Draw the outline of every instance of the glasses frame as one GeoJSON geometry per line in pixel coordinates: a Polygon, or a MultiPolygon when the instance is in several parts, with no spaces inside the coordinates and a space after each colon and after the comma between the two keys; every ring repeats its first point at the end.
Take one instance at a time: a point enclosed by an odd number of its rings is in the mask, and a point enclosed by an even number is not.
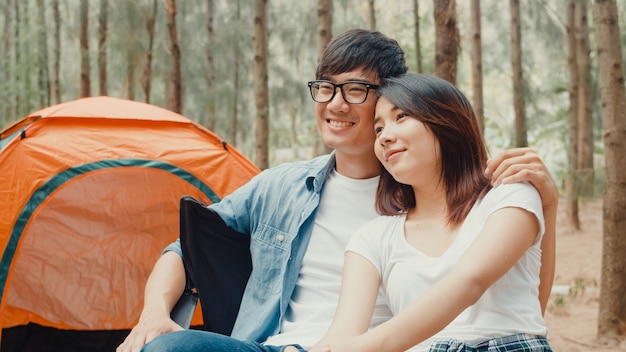
{"type": "Polygon", "coordinates": [[[329,102],[336,96],[337,88],[341,91],[341,95],[345,102],[355,105],[362,104],[366,101],[369,95],[370,89],[377,90],[380,86],[368,82],[355,80],[353,81],[347,81],[343,83],[336,83],[326,80],[314,80],[308,82],[309,91],[312,98],[315,102],[320,103],[325,103],[329,102]],[[364,99],[358,103],[354,103],[347,100],[343,86],[349,84],[353,84],[355,83],[362,84],[366,87],[366,91],[364,99]],[[326,100],[319,100],[314,97],[313,88],[313,84],[317,83],[325,83],[333,85],[333,92],[331,96],[326,100]]]}

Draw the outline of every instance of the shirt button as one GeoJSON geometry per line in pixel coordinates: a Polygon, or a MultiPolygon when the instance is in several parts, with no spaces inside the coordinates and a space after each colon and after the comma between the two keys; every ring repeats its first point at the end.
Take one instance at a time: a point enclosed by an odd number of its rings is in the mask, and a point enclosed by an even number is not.
{"type": "Polygon", "coordinates": [[[277,238],[278,241],[280,242],[284,241],[285,238],[284,235],[278,235],[277,238]]]}
{"type": "Polygon", "coordinates": [[[302,212],[301,214],[301,218],[304,218],[305,216],[305,212],[302,212]]]}

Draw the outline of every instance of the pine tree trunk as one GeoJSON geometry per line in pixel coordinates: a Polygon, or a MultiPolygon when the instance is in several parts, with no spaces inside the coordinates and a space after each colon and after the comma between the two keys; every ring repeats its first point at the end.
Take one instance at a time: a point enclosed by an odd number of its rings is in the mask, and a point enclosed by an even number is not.
{"type": "MultiPolygon", "coordinates": [[[[318,60],[321,58],[326,48],[332,39],[333,35],[332,33],[333,13],[333,5],[332,0],[318,0],[317,19],[317,38],[318,60]]],[[[311,132],[313,136],[316,136],[314,145],[313,146],[313,155],[316,156],[322,153],[326,154],[331,152],[332,149],[322,144],[318,128],[316,124],[311,126],[311,132]],[[320,152],[320,147],[321,145],[322,152],[320,152]]]]}
{"type": "Polygon", "coordinates": [[[457,64],[457,60],[459,45],[459,32],[457,24],[456,4],[456,0],[433,0],[434,4],[435,38],[435,65],[434,74],[437,76],[450,82],[456,85],[457,64]]]}
{"type": "Polygon", "coordinates": [[[21,48],[20,43],[22,42],[20,36],[20,26],[22,26],[20,12],[20,0],[14,0],[14,13],[15,17],[14,26],[14,35],[13,39],[15,56],[14,54],[14,90],[15,92],[13,96],[14,100],[13,104],[14,110],[12,116],[16,117],[22,115],[21,107],[23,98],[23,78],[19,69],[18,66],[21,61],[21,48]]]}
{"type": "Polygon", "coordinates": [[[375,0],[368,0],[369,8],[369,18],[368,22],[369,24],[369,28],[372,32],[376,30],[376,25],[375,6],[375,0]]]}
{"type": "MultiPolygon", "coordinates": [[[[11,70],[11,31],[11,20],[12,16],[11,9],[11,4],[8,0],[4,5],[3,11],[5,18],[4,25],[4,29],[2,41],[2,52],[7,54],[3,56],[2,67],[2,74],[1,78],[3,82],[13,82],[13,76],[14,74],[11,70]]],[[[0,112],[3,114],[2,119],[4,121],[3,126],[13,119],[12,102],[12,94],[10,90],[5,89],[0,91],[4,106],[4,111],[0,112]]]]}
{"type": "Polygon", "coordinates": [[[523,91],[523,78],[521,60],[521,38],[520,21],[519,0],[510,0],[511,26],[511,43],[512,61],[513,83],[513,102],[515,114],[515,147],[524,147],[528,146],[527,137],[524,94],[523,91]]]}
{"type": "Polygon", "coordinates": [[[416,61],[416,72],[421,74],[422,70],[421,44],[420,37],[420,26],[419,9],[418,0],[413,0],[414,19],[415,33],[415,39],[416,61]]]}
{"type": "MultiPolygon", "coordinates": [[[[234,48],[234,60],[233,85],[233,105],[231,123],[231,140],[230,144],[237,146],[238,123],[239,81],[240,59],[239,32],[236,32],[236,38],[234,48]]],[[[241,17],[240,14],[240,0],[237,0],[237,7],[236,16],[238,23],[241,17]]]]}
{"type": "Polygon", "coordinates": [[[578,183],[579,195],[592,195],[594,186],[594,171],[593,155],[594,151],[593,128],[592,110],[591,65],[589,37],[588,14],[588,9],[586,0],[578,0],[576,3],[576,17],[577,63],[579,72],[578,77],[580,81],[578,96],[578,159],[577,169],[579,178],[578,183]]]}
{"type": "Polygon", "coordinates": [[[182,113],[182,86],[181,63],[181,53],[177,35],[176,12],[176,0],[167,0],[167,17],[168,19],[167,24],[170,42],[170,52],[172,59],[172,68],[170,82],[170,94],[168,107],[171,110],[178,113],[182,113]]]}
{"type": "Polygon", "coordinates": [[[480,0],[471,0],[471,48],[472,68],[473,106],[481,131],[484,131],[484,119],[483,96],[482,57],[481,23],[480,0]]]}
{"type": "Polygon", "coordinates": [[[157,10],[157,0],[152,0],[152,10],[146,18],[146,28],[148,39],[148,47],[146,52],[146,56],[145,65],[141,79],[141,85],[144,92],[144,98],[146,103],[150,103],[151,99],[152,71],[153,51],[154,45],[155,29],[157,10]]]}
{"type": "Polygon", "coordinates": [[[262,170],[269,167],[269,152],[268,148],[269,136],[269,105],[268,82],[267,59],[267,0],[255,0],[254,31],[253,45],[254,47],[254,81],[256,109],[256,126],[255,130],[256,142],[255,164],[262,170]]]}
{"type": "Polygon", "coordinates": [[[61,103],[60,82],[60,59],[61,55],[60,24],[59,0],[53,0],[52,4],[53,12],[54,26],[54,30],[53,69],[53,80],[52,89],[53,95],[55,99],[55,103],[57,104],[61,103]]]}
{"type": "Polygon", "coordinates": [[[565,208],[566,220],[569,227],[576,230],[580,229],[580,223],[578,209],[578,185],[577,168],[578,146],[578,100],[579,82],[577,58],[576,24],[575,17],[577,0],[569,0],[567,15],[568,64],[569,76],[570,76],[569,95],[570,104],[569,113],[569,136],[568,159],[568,170],[565,182],[565,208]]]}
{"type": "Polygon", "coordinates": [[[208,36],[207,65],[207,82],[208,94],[207,117],[206,125],[208,129],[213,130],[215,129],[216,121],[216,107],[215,103],[216,99],[215,78],[215,65],[213,57],[213,53],[215,44],[215,35],[213,26],[214,10],[213,0],[207,0],[207,28],[208,36]]]}
{"type": "Polygon", "coordinates": [[[90,68],[88,26],[88,7],[89,5],[88,0],[81,0],[80,5],[80,37],[81,59],[81,90],[80,97],[87,97],[91,96],[90,83],[90,68]]]}
{"type": "Polygon", "coordinates": [[[39,107],[50,106],[50,83],[48,65],[47,27],[46,24],[45,8],[43,0],[37,0],[39,29],[39,48],[40,52],[39,57],[39,75],[38,79],[39,87],[39,107]]]}
{"type": "Polygon", "coordinates": [[[99,95],[104,96],[108,96],[107,83],[107,64],[106,49],[108,18],[108,7],[107,0],[100,0],[99,28],[98,35],[98,67],[99,89],[99,95]]]}
{"type": "Polygon", "coordinates": [[[603,209],[603,250],[598,321],[598,337],[605,340],[614,337],[623,338],[626,334],[626,300],[624,295],[626,289],[626,218],[623,213],[626,208],[626,88],[624,84],[624,78],[618,14],[619,12],[615,0],[595,0],[593,9],[595,18],[603,120],[606,167],[605,172],[605,189],[603,209]]]}

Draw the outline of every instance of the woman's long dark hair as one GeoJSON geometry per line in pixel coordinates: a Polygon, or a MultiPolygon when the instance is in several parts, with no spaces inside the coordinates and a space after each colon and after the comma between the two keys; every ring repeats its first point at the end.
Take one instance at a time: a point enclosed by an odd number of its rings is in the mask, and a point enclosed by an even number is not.
{"type": "MultiPolygon", "coordinates": [[[[411,117],[419,120],[429,128],[440,145],[442,170],[440,176],[446,191],[448,212],[447,217],[449,224],[456,225],[462,223],[476,201],[482,198],[491,187],[489,179],[484,175],[487,158],[487,150],[473,110],[467,98],[452,84],[442,79],[433,76],[421,74],[406,74],[401,76],[387,79],[384,86],[379,89],[379,95],[384,97],[395,106],[411,117]]],[[[382,215],[396,215],[400,212],[405,212],[416,205],[414,193],[410,186],[397,182],[383,167],[376,196],[376,208],[382,215]]]]}

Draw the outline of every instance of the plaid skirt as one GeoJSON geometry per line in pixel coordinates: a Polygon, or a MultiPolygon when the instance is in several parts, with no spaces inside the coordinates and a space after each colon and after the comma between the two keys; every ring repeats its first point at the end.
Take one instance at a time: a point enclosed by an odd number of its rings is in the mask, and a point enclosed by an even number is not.
{"type": "Polygon", "coordinates": [[[491,339],[474,345],[467,344],[462,341],[452,339],[448,340],[435,341],[430,347],[429,352],[506,352],[510,351],[525,352],[551,352],[552,350],[545,336],[538,336],[523,334],[515,334],[491,339]]]}

